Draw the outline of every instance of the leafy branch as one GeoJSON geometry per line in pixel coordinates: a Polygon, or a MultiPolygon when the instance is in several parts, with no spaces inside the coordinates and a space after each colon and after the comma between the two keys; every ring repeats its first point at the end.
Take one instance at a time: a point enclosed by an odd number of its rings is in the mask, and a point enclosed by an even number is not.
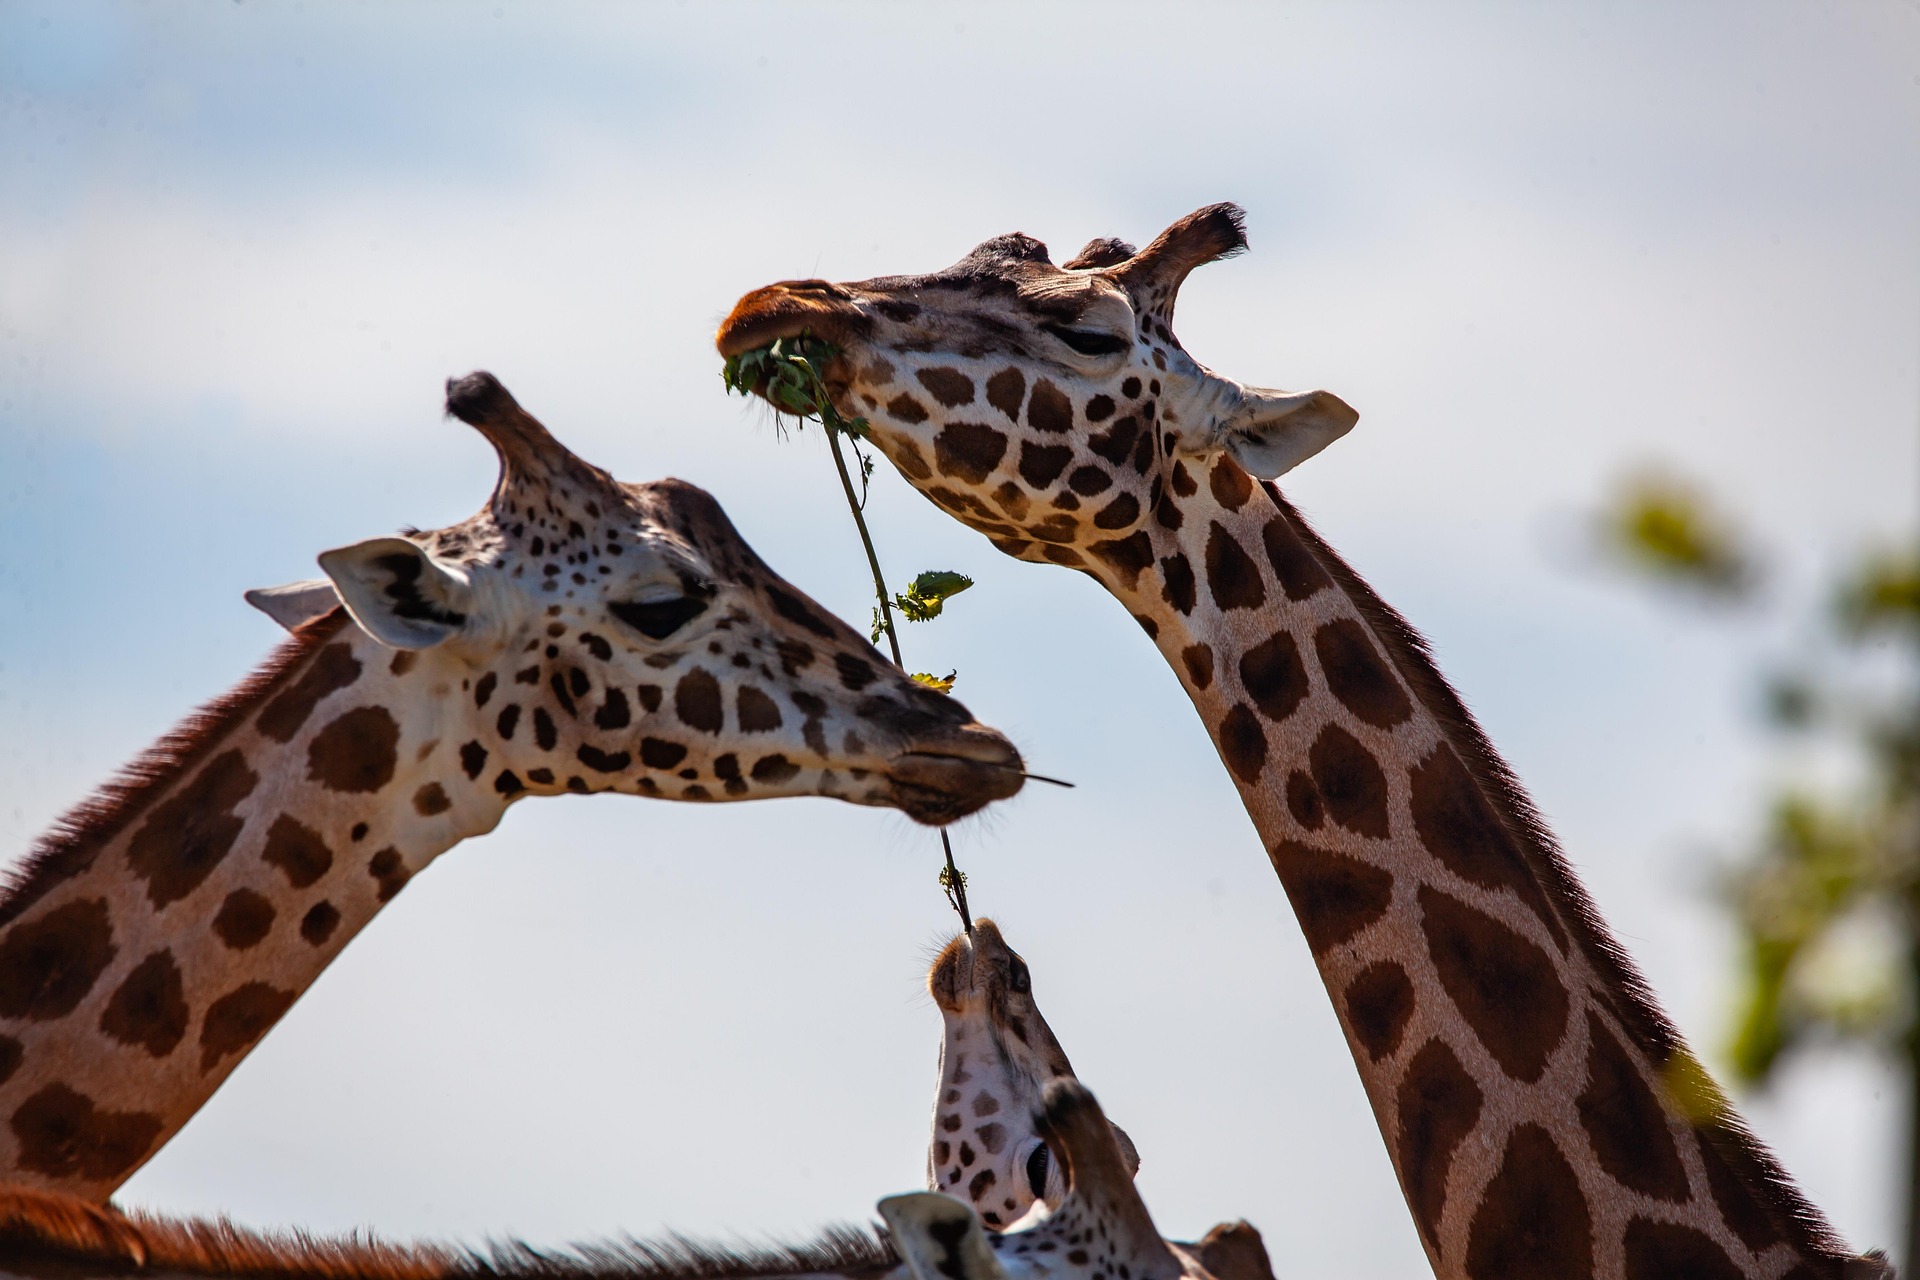
{"type": "MultiPolygon", "coordinates": [[[[866,554],[876,596],[872,634],[875,644],[884,633],[896,667],[906,670],[893,618],[896,611],[909,621],[924,622],[941,615],[946,600],[973,585],[971,577],[952,571],[925,571],[914,578],[905,594],[889,593],[863,513],[875,461],[858,446],[869,437],[869,425],[863,417],[845,418],[834,405],[819,370],[838,350],[830,344],[803,334],[729,357],[721,373],[728,392],[762,395],[780,412],[792,415],[802,428],[809,418],[818,420],[825,429],[842,488],[866,554]],[[861,481],[858,498],[841,444],[843,434],[854,454],[861,481]]],[[[946,863],[938,881],[969,934],[972,926],[966,895],[966,876],[955,867],[949,834],[944,827],[939,831],[946,863]]],[[[941,677],[918,671],[910,678],[943,694],[951,692],[957,673],[941,677]]]]}

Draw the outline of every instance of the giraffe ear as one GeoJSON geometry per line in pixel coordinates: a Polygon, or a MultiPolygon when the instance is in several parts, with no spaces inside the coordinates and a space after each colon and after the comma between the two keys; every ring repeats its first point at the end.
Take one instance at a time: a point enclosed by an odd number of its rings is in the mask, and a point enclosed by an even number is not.
{"type": "Polygon", "coordinates": [[[1249,473],[1261,479],[1275,479],[1309,458],[1352,429],[1359,415],[1339,397],[1325,391],[1290,394],[1248,387],[1242,406],[1227,425],[1223,442],[1226,451],[1249,473]]]}
{"type": "Polygon", "coordinates": [[[878,1210],[914,1280],[1006,1280],[1006,1273],[987,1241],[981,1220],[971,1207],[951,1197],[936,1192],[916,1192],[884,1198],[877,1203],[878,1210]]]}
{"type": "Polygon", "coordinates": [[[396,649],[421,650],[440,644],[465,628],[472,610],[472,592],[464,575],[429,556],[421,547],[405,538],[377,538],[320,554],[319,563],[356,622],[378,641],[396,649]]]}
{"type": "Polygon", "coordinates": [[[323,578],[298,581],[270,587],[252,589],[244,593],[245,601],[265,614],[288,631],[293,633],[306,623],[330,613],[341,605],[340,598],[330,580],[323,578]]]}

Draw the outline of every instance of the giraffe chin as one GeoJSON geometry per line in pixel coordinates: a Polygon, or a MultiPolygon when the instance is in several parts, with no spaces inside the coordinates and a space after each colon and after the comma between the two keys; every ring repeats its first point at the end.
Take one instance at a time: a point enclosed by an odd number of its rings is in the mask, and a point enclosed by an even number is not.
{"type": "Polygon", "coordinates": [[[1017,755],[1010,760],[988,760],[929,752],[909,752],[893,757],[889,764],[887,803],[923,825],[942,826],[972,814],[995,801],[1011,797],[1021,789],[1025,780],[1017,755]]]}

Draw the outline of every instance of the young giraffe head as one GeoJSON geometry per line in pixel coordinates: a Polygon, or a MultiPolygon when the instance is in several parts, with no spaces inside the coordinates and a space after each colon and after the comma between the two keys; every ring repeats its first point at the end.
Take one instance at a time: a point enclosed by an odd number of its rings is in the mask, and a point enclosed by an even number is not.
{"type": "MultiPolygon", "coordinates": [[[[355,622],[395,653],[394,664],[430,663],[471,696],[446,729],[460,739],[461,773],[443,786],[449,803],[472,782],[508,801],[527,794],[618,791],[694,801],[816,794],[899,809],[922,823],[946,823],[1020,789],[1020,757],[1001,735],[974,722],[962,705],[912,681],[759,560],[707,493],[677,480],[625,485],[568,452],[487,373],[449,383],[448,412],[482,431],[500,454],[502,474],[487,509],[461,524],[398,538],[379,538],[323,554],[320,563],[355,622]]],[[[369,708],[362,730],[343,736],[342,749],[358,749],[381,736],[380,708],[369,708]]]]}
{"type": "MultiPolygon", "coordinates": [[[[980,1217],[967,1203],[933,1191],[884,1198],[877,1207],[913,1280],[1176,1280],[1185,1277],[1225,1280],[1213,1276],[1204,1260],[1209,1245],[1177,1246],[1161,1238],[1133,1182],[1134,1165],[1091,1093],[1072,1077],[1049,1081],[1031,1123],[1064,1166],[1069,1188],[1057,1208],[1039,1208],[1021,1225],[1004,1233],[984,1228],[980,1217]]],[[[1239,1235],[1258,1234],[1243,1226],[1219,1229],[1239,1235]]],[[[1235,1250],[1223,1249],[1220,1256],[1237,1258],[1235,1250]]]]}
{"type": "MultiPolygon", "coordinates": [[[[1051,1081],[1075,1078],[1066,1055],[1038,1009],[1027,963],[1007,945],[994,921],[983,919],[948,943],[934,963],[927,979],[928,990],[942,1014],[944,1029],[928,1173],[929,1187],[972,1203],[988,1227],[1005,1227],[1020,1220],[1037,1202],[1058,1208],[1067,1190],[1066,1170],[1052,1155],[1032,1118],[1041,1112],[1044,1089],[1051,1081]]],[[[1125,1132],[1115,1125],[1113,1131],[1131,1176],[1140,1167],[1137,1151],[1125,1132]]]]}
{"type": "MultiPolygon", "coordinates": [[[[1192,268],[1245,248],[1240,211],[1232,205],[1214,205],[1180,220],[1139,253],[1119,240],[1096,240],[1063,266],[1054,266],[1043,243],[1018,233],[989,239],[952,267],[931,274],[840,284],[811,280],[775,284],[744,296],[719,330],[717,344],[727,356],[807,332],[840,348],[824,377],[841,410],[867,417],[878,445],[918,488],[1009,555],[1088,570],[1125,594],[1157,557],[1153,527],[1177,531],[1183,518],[1179,502],[1204,483],[1244,490],[1253,476],[1277,477],[1352,428],[1357,415],[1327,391],[1292,394],[1250,387],[1212,372],[1187,355],[1170,328],[1177,291],[1192,268]],[[1238,465],[1214,467],[1224,454],[1238,465]]],[[[1193,569],[1171,574],[1166,588],[1176,599],[1193,597],[1193,569]]]]}

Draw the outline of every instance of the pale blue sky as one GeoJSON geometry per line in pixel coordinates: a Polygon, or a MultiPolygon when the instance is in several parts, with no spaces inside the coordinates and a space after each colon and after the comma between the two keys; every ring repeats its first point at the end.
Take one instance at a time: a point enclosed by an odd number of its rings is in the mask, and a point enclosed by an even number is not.
{"type": "MultiPolygon", "coordinates": [[[[1097,234],[1142,240],[1191,207],[1226,198],[1246,205],[1254,251],[1188,282],[1180,328],[1199,359],[1259,384],[1329,387],[1361,410],[1361,426],[1286,485],[1324,531],[1419,628],[1528,784],[1673,1013],[1710,1055],[1723,1034],[1729,939],[1706,894],[1715,855],[1736,845],[1775,766],[1750,714],[1748,672],[1791,636],[1663,609],[1578,561],[1572,531],[1615,475],[1652,456],[1705,476],[1790,565],[1783,602],[1868,540],[1915,528],[1920,451],[1920,14],[1913,4],[1059,6],[0,4],[0,859],[195,703],[237,679],[274,641],[240,591],[310,574],[319,549],[468,514],[491,482],[489,451],[437,412],[443,378],[486,366],[579,452],[631,480],[677,474],[710,488],[772,563],[849,618],[867,615],[861,561],[816,436],[780,443],[760,411],[722,397],[710,331],[741,291],[796,274],[846,278],[943,266],[984,236],[1020,228],[1068,251],[1097,234]]],[[[918,979],[951,921],[934,885],[935,844],[900,818],[821,801],[708,808],[602,799],[521,805],[495,835],[452,852],[383,914],[124,1198],[264,1223],[558,1239],[613,1231],[788,1232],[867,1211],[920,1176],[939,1022],[918,979]]],[[[1148,1203],[1171,1235],[1244,1214],[1264,1230],[1282,1276],[1416,1275],[1419,1250],[1328,1003],[1250,826],[1177,684],[1125,614],[1078,576],[1008,561],[884,474],[871,509],[893,573],[952,566],[980,579],[939,624],[904,636],[913,664],[958,669],[969,705],[1079,790],[1030,794],[957,834],[979,902],[1031,961],[1041,1003],[1086,1080],[1140,1145],[1148,1203]]],[[[1893,1241],[1898,1089],[1870,1063],[1810,1062],[1751,1114],[1811,1192],[1862,1246],[1893,1241]]]]}

